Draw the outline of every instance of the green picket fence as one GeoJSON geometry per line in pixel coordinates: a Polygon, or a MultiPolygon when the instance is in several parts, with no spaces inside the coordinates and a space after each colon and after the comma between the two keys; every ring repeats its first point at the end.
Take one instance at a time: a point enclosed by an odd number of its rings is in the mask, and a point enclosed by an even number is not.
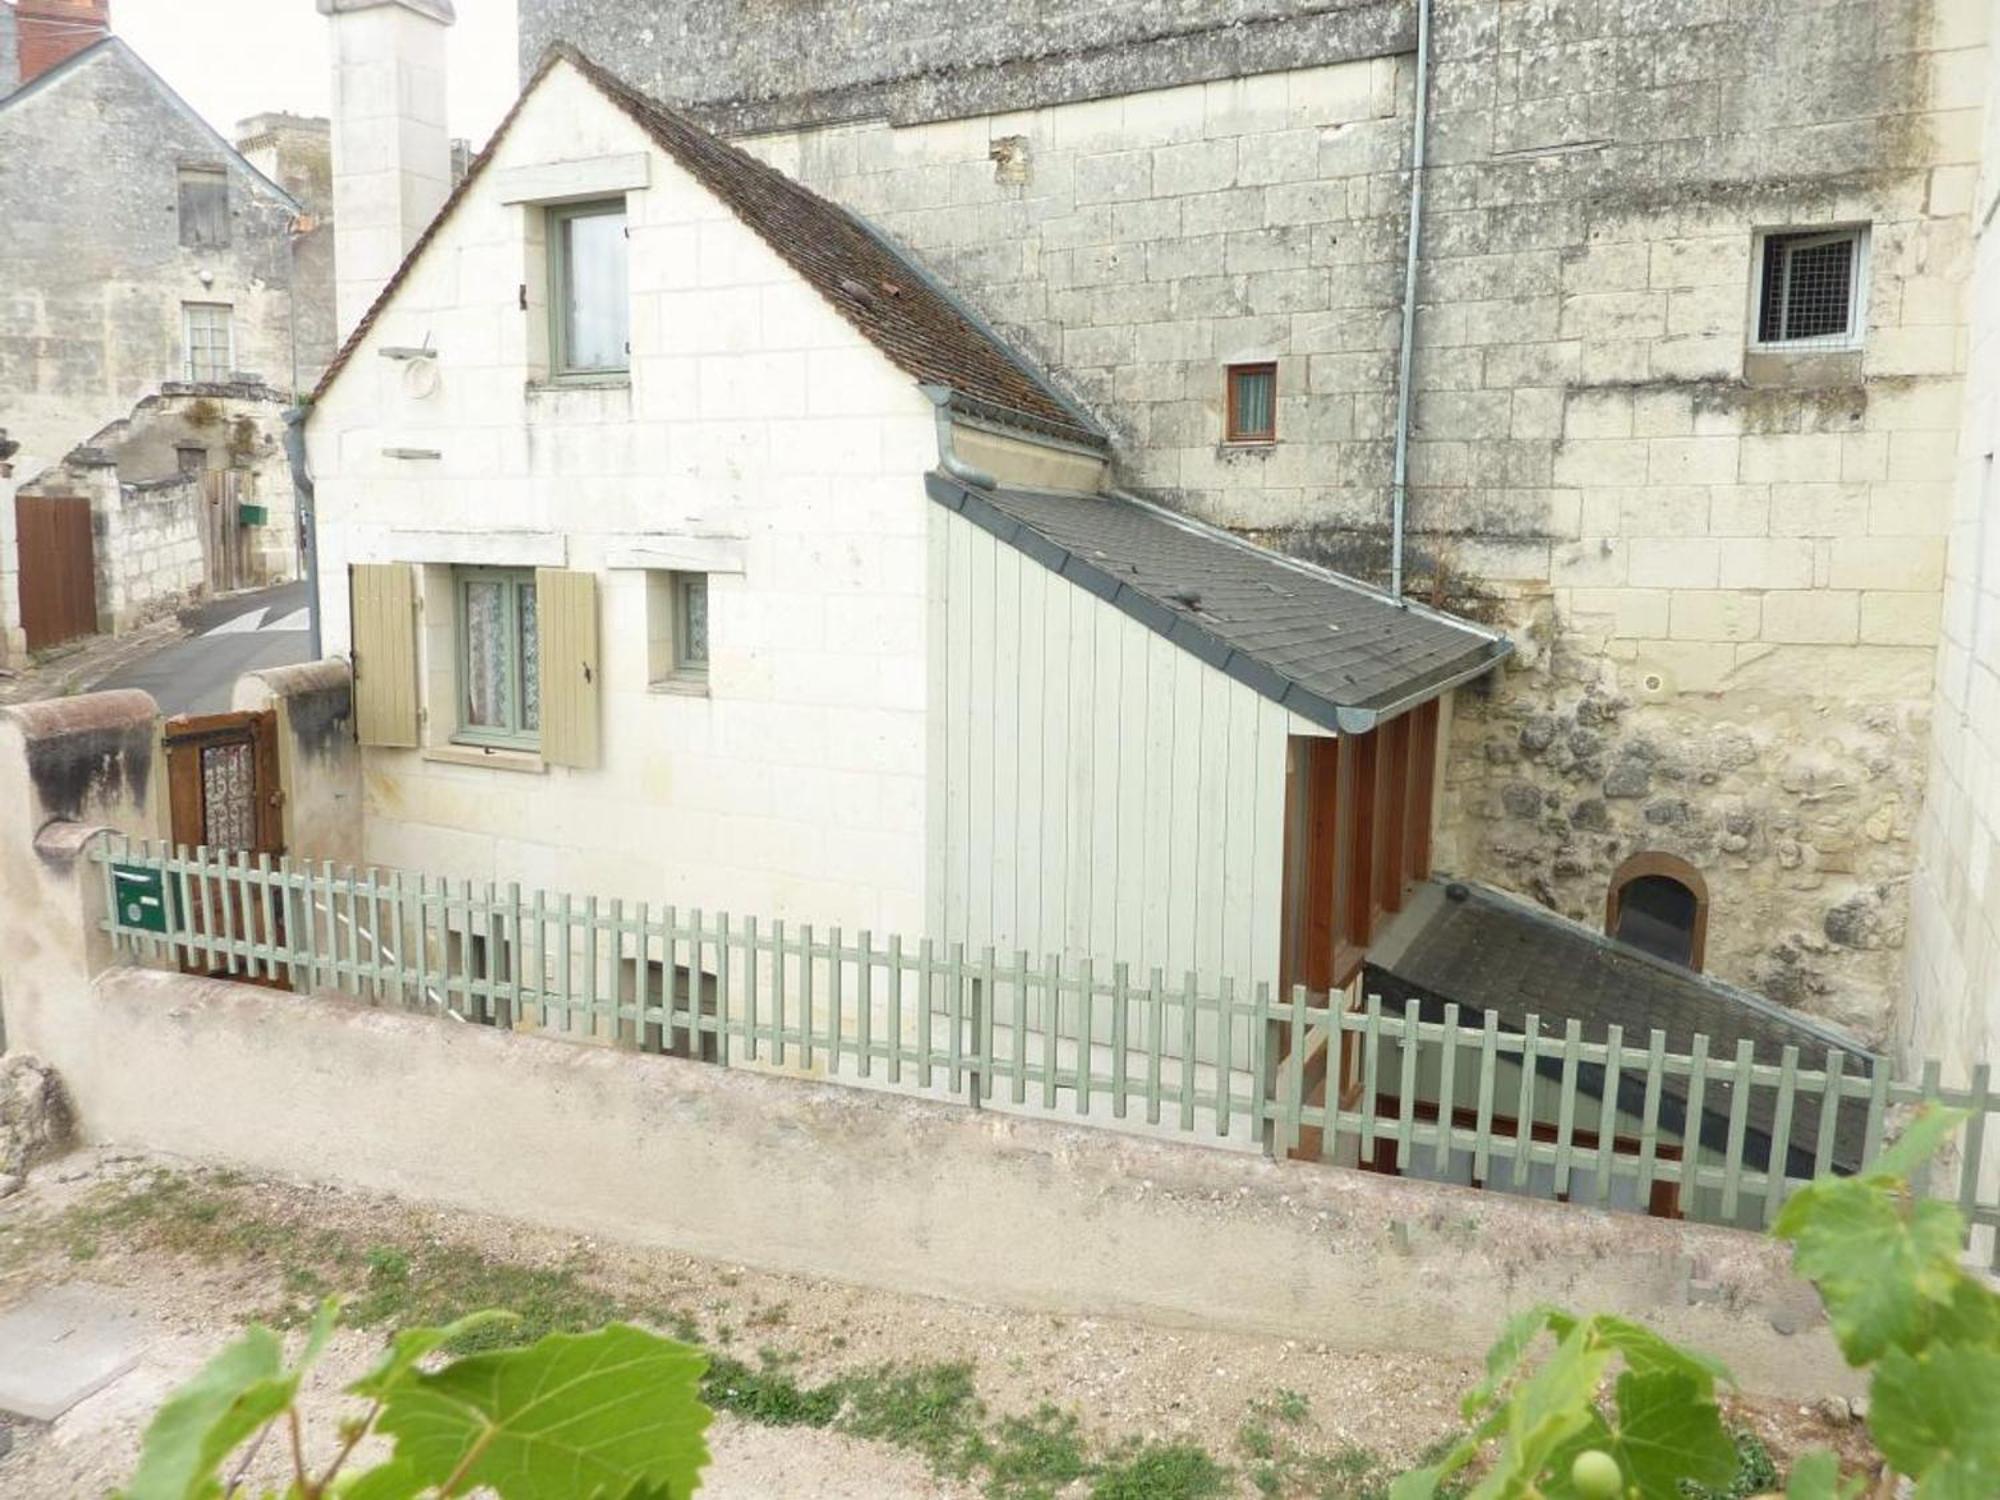
{"type": "Polygon", "coordinates": [[[1936,1062],[1901,1082],[1869,1054],[1756,1056],[1749,1041],[1720,1056],[1698,1035],[1685,1052],[1668,1050],[1665,1036],[1585,1035],[1575,1020],[1551,1035],[1532,1014],[1517,1026],[1490,1014],[1462,1022],[1457,1007],[1337,1008],[1325,996],[1072,960],[684,909],[212,851],[108,839],[98,845],[113,941],[143,961],[573,1039],[956,1099],[976,1107],[1030,1111],[1522,1194],[1755,1227],[1771,1222],[1791,1190],[1827,1171],[1854,1171],[1875,1157],[1903,1108],[1928,1099],[1971,1110],[1953,1182],[1932,1189],[1956,1200],[2000,1267],[2000,1203],[1980,1192],[1985,1138],[1996,1101],[1983,1062],[1964,1089],[1943,1088],[1936,1062]]]}

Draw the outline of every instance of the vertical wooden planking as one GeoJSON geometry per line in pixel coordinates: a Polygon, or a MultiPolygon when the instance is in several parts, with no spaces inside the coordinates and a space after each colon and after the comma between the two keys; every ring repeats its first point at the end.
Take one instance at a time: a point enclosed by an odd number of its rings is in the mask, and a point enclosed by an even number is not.
{"type": "Polygon", "coordinates": [[[1419,1058],[1422,1044],[1420,1002],[1414,997],[1406,1000],[1402,1022],[1397,1135],[1399,1168],[1406,1170],[1415,1162],[1415,1111],[1419,1058]]]}
{"type": "Polygon", "coordinates": [[[1454,1132],[1454,1113],[1456,1102],[1456,1068],[1460,1042],[1459,1029],[1459,1007],[1455,1002],[1445,1005],[1437,1098],[1439,1115],[1434,1167],[1441,1176],[1449,1168],[1454,1132]]]}
{"type": "Polygon", "coordinates": [[[1813,1174],[1816,1178],[1826,1176],[1832,1168],[1839,1117],[1844,1101],[1845,1053],[1840,1049],[1831,1049],[1827,1054],[1822,1074],[1818,1127],[1813,1174]]]}
{"type": "Polygon", "coordinates": [[[1753,1088],[1754,1045],[1748,1038],[1739,1039],[1734,1062],[1721,1214],[1725,1221],[1734,1221],[1738,1209],[1749,1102],[1753,1088]]]}
{"type": "MultiPolygon", "coordinates": [[[[1166,945],[1163,963],[1169,972],[1191,971],[1197,963],[1194,935],[1198,920],[1198,877],[1203,866],[1215,861],[1203,861],[1198,811],[1201,785],[1201,710],[1202,664],[1189,654],[1163,642],[1173,659],[1173,711],[1169,858],[1164,874],[1168,883],[1166,945]]],[[[1194,1029],[1190,1023],[1183,1028],[1188,1050],[1182,1054],[1183,1064],[1191,1064],[1194,1029]]]]}
{"type": "Polygon", "coordinates": [[[1118,878],[1113,954],[1129,963],[1146,957],[1143,923],[1145,891],[1156,877],[1145,861],[1146,837],[1148,648],[1151,632],[1135,621],[1119,615],[1120,679],[1116,771],[1118,878]]]}
{"type": "Polygon", "coordinates": [[[1147,1020],[1147,1123],[1158,1126],[1161,1118],[1161,1077],[1166,998],[1163,987],[1163,970],[1156,965],[1150,967],[1146,1002],[1147,1020]]]}
{"type": "MultiPolygon", "coordinates": [[[[1308,1033],[1306,1016],[1307,992],[1303,984],[1293,984],[1285,1040],[1282,1128],[1278,1142],[1280,1158],[1289,1158],[1299,1145],[1304,1091],[1304,1052],[1308,1033]]],[[[1331,1115],[1337,1107],[1337,1080],[1329,1079],[1323,1108],[1328,1117],[1322,1127],[1322,1145],[1332,1134],[1331,1115]]],[[[1337,1049],[1338,1036],[1330,1037],[1330,1046],[1337,1049]]]]}
{"type": "Polygon", "coordinates": [[[1208,985],[1220,976],[1223,959],[1222,942],[1227,871],[1224,860],[1213,852],[1227,848],[1229,803],[1228,754],[1230,680],[1212,669],[1202,668],[1198,700],[1199,753],[1196,801],[1181,814],[1197,824],[1200,854],[1194,869],[1195,904],[1193,930],[1194,965],[1208,985]]]}
{"type": "MultiPolygon", "coordinates": [[[[1071,660],[1068,619],[1075,587],[1052,577],[1045,591],[1043,637],[1041,797],[1039,945],[1046,951],[1061,951],[1066,941],[1070,823],[1072,818],[1069,723],[1069,683],[1071,660]]],[[[1045,1008],[1056,1005],[1055,991],[1044,994],[1045,1008]]],[[[1053,1026],[1053,1017],[1044,1016],[1042,1025],[1053,1026]]]]}
{"type": "MultiPolygon", "coordinates": [[[[318,925],[314,906],[311,865],[307,861],[296,868],[302,894],[299,910],[299,924],[295,931],[305,956],[303,993],[311,993],[319,987],[318,947],[318,925]]],[[[294,868],[287,859],[283,864],[289,874],[294,868]]]]}
{"type": "Polygon", "coordinates": [[[1580,1022],[1571,1017],[1564,1027],[1561,1083],[1558,1104],[1558,1127],[1555,1158],[1555,1193],[1560,1198],[1568,1198],[1570,1188],[1579,1064],[1578,1051],[1581,1038],[1580,1022]]]}
{"type": "MultiPolygon", "coordinates": [[[[1257,972],[1253,942],[1256,918],[1254,877],[1258,861],[1258,790],[1265,771],[1261,740],[1261,698],[1233,680],[1224,679],[1223,696],[1227,711],[1225,825],[1222,847],[1225,873],[1221,891],[1219,973],[1249,981],[1257,972]]],[[[1241,1058],[1247,1051],[1238,1040],[1237,1055],[1241,1058]]],[[[1234,1027],[1234,1017],[1224,1017],[1234,1027]]]]}
{"type": "Polygon", "coordinates": [[[995,672],[996,552],[1019,555],[985,531],[967,526],[970,535],[969,690],[965,708],[966,755],[963,765],[967,828],[967,891],[964,922],[945,934],[975,944],[989,940],[993,932],[995,871],[995,740],[998,733],[995,672]]]}
{"type": "MultiPolygon", "coordinates": [[[[1044,711],[1046,642],[1043,612],[1046,591],[1067,586],[1036,564],[1018,569],[1019,596],[1015,629],[1018,645],[1016,688],[1018,745],[1014,812],[1015,880],[1013,929],[1007,941],[1017,949],[1039,949],[1045,945],[1043,918],[1044,825],[1043,792],[1045,740],[1044,711]]],[[[1014,1000],[1017,1006],[1025,1003],[1024,991],[1014,1000]]]]}
{"type": "Polygon", "coordinates": [[[1515,1138],[1510,1166],[1510,1186],[1519,1189],[1527,1186],[1531,1178],[1533,1129],[1537,1105],[1538,1081],[1536,1061],[1539,1038],[1539,1015],[1530,1011],[1523,1031],[1515,1138]]]}
{"type": "Polygon", "coordinates": [[[874,952],[871,932],[864,928],[859,933],[857,943],[857,1047],[859,1074],[864,1080],[871,1077],[874,1045],[872,1013],[873,1007],[873,976],[874,952]]]}
{"type": "MultiPolygon", "coordinates": [[[[1381,1000],[1379,995],[1371,993],[1367,998],[1363,1053],[1363,1089],[1360,1130],[1361,1156],[1364,1165],[1371,1164],[1375,1145],[1377,1102],[1381,1036],[1381,1000]]],[[[1328,1087],[1329,1098],[1334,1090],[1334,1081],[1330,1073],[1328,1087]]]]}
{"type": "Polygon", "coordinates": [[[1879,1155],[1883,1144],[1885,1117],[1888,1100],[1889,1078],[1887,1067],[1878,1063],[1873,1070],[1870,1082],[1864,1131],[1862,1167],[1871,1167],[1879,1155]]]}
{"type": "Polygon", "coordinates": [[[975,1051],[978,1073],[975,1083],[975,1103],[991,1099],[994,1088],[994,1056],[995,1008],[997,996],[995,950],[990,944],[983,947],[981,988],[976,998],[975,1017],[975,1051]]]}
{"type": "Polygon", "coordinates": [[[1127,962],[1120,960],[1113,965],[1113,1010],[1111,1026],[1111,1080],[1112,1110],[1114,1118],[1122,1120],[1126,1117],[1127,1094],[1127,1031],[1131,999],[1129,991],[1127,962]]]}
{"type": "MultiPolygon", "coordinates": [[[[994,573],[996,610],[992,657],[994,732],[992,751],[990,858],[992,891],[990,941],[996,944],[1017,943],[1020,924],[1017,915],[1020,801],[1019,790],[1020,729],[1022,688],[1019,665],[1021,643],[1020,582],[1023,569],[1043,570],[1010,545],[997,545],[994,573]]],[[[994,1001],[990,991],[984,998],[989,1011],[994,1001]]]]}
{"type": "Polygon", "coordinates": [[[759,1059],[758,1016],[759,1008],[759,970],[757,920],[753,915],[744,919],[741,936],[744,950],[743,968],[745,992],[743,1026],[743,1035],[746,1057],[753,1062],[759,1059]]]}
{"type": "Polygon", "coordinates": [[[1289,736],[1287,712],[1275,703],[1250,694],[1259,715],[1256,787],[1251,848],[1251,932],[1245,974],[1276,980],[1280,962],[1283,885],[1286,757],[1289,736]]]}
{"type": "Polygon", "coordinates": [[[1617,1153],[1616,1146],[1619,1117],[1618,1101],[1623,1069],[1623,1027],[1614,1023],[1608,1028],[1606,1046],[1607,1055],[1601,1091],[1598,1123],[1597,1167],[1592,1200],[1601,1205],[1609,1202],[1617,1153]]]}
{"type": "Polygon", "coordinates": [[[1028,1067],[1026,1020],[1032,979],[1028,949],[1016,949],[1014,968],[1013,1002],[1010,1020],[1012,1031],[1011,1054],[1011,1101],[1018,1106],[1025,1102],[1028,1067]]]}
{"type": "Polygon", "coordinates": [[[1068,811],[1065,850],[1065,905],[1060,940],[1070,954],[1090,952],[1093,912],[1093,838],[1097,809],[1094,797],[1095,709],[1097,705],[1094,612],[1099,607],[1091,597],[1072,588],[1066,647],[1069,659],[1065,728],[1068,811]]]}
{"type": "MultiPolygon", "coordinates": [[[[1978,1189],[1983,1166],[1984,1138],[1993,1100],[1991,1088],[1991,1064],[1983,1060],[1972,1067],[1967,1104],[1970,1114],[1962,1135],[1960,1182],[1957,1198],[1961,1214],[1969,1226],[1973,1224],[1978,1202],[1978,1189]]],[[[1995,1228],[1995,1255],[2000,1258],[2000,1228],[1995,1228]]]]}
{"type": "Polygon", "coordinates": [[[816,994],[814,975],[814,937],[810,923],[801,925],[799,944],[799,1006],[801,1041],[801,1066],[810,1072],[814,1066],[815,1050],[816,994]]]}
{"type": "Polygon", "coordinates": [[[717,972],[719,1053],[722,1066],[731,1066],[737,1030],[735,1023],[737,1014],[732,985],[732,942],[731,919],[726,911],[717,915],[717,972]]]}
{"type": "Polygon", "coordinates": [[[1180,1007],[1182,1051],[1179,1060],[1179,1083],[1180,1127],[1185,1133],[1194,1129],[1198,976],[1191,967],[1185,974],[1180,1007]]]}
{"type": "Polygon", "coordinates": [[[830,929],[828,941],[829,964],[828,975],[828,1012],[829,1016],[828,1069],[830,1076],[837,1076],[841,1070],[843,1051],[846,1046],[844,1020],[845,1000],[843,938],[841,927],[835,926],[830,929]]]}
{"type": "Polygon", "coordinates": [[[1086,954],[1078,963],[1076,1046],[1076,1113],[1088,1115],[1092,1081],[1092,1057],[1095,984],[1093,959],[1086,954]]]}
{"type": "Polygon", "coordinates": [[[917,1044],[918,1088],[925,1089],[931,1088],[933,1053],[933,1016],[935,1004],[935,968],[933,939],[924,937],[919,944],[917,1002],[917,1044]]]}
{"type": "Polygon", "coordinates": [[[770,1024],[768,1039],[772,1063],[781,1068],[786,1065],[787,987],[785,922],[781,919],[772,919],[770,941],[772,960],[770,1024]]]}
{"type": "Polygon", "coordinates": [[[931,710],[926,714],[925,840],[926,852],[925,909],[931,930],[945,930],[950,921],[954,887],[950,877],[951,846],[949,808],[951,697],[950,533],[966,523],[940,507],[928,506],[926,529],[926,701],[931,710]]]}
{"type": "Polygon", "coordinates": [[[950,1092],[956,1095],[964,1092],[963,1053],[966,979],[963,942],[954,940],[949,947],[949,971],[946,977],[947,1013],[948,1028],[947,1057],[950,1092]]]}
{"type": "MultiPolygon", "coordinates": [[[[1089,869],[1091,900],[1087,942],[1089,952],[1111,958],[1117,954],[1121,869],[1119,841],[1123,791],[1119,782],[1122,760],[1123,657],[1121,647],[1122,626],[1133,622],[1094,596],[1088,606],[1093,624],[1089,646],[1093,665],[1093,689],[1089,721],[1092,739],[1090,788],[1091,830],[1089,869]]],[[[1085,1034],[1086,1044],[1099,1034],[1094,1031],[1085,1034]]]]}
{"type": "Polygon", "coordinates": [[[547,763],[591,769],[600,764],[600,656],[596,576],[580,570],[537,568],[536,576],[541,708],[540,754],[547,763]]]}
{"type": "Polygon", "coordinates": [[[1665,1035],[1663,1029],[1651,1028],[1649,1037],[1645,1088],[1641,1119],[1640,1148],[1636,1194],[1641,1202],[1650,1202],[1658,1156],[1659,1115],[1664,1086],[1665,1035]]]}
{"type": "Polygon", "coordinates": [[[901,1082],[904,1047],[902,1012],[903,962],[900,935],[892,934],[889,941],[887,974],[888,998],[887,1020],[889,1039],[888,1070],[889,1083],[893,1084],[901,1082]]]}
{"type": "Polygon", "coordinates": [[[1144,791],[1141,899],[1140,932],[1136,954],[1164,967],[1171,962],[1169,928],[1169,895],[1174,876],[1173,854],[1176,826],[1173,778],[1174,768],[1176,659],[1185,654],[1148,630],[1143,632],[1145,647],[1144,791]]]}
{"type": "Polygon", "coordinates": [[[1798,1054],[1796,1046],[1788,1044],[1782,1049],[1778,1093],[1766,1167],[1764,1194],[1764,1219],[1767,1227],[1774,1222],[1786,1196],[1798,1054]]]}
{"type": "Polygon", "coordinates": [[[1062,976],[1061,960],[1058,954],[1052,951],[1046,956],[1042,1011],[1043,1062],[1042,1067],[1042,1108],[1052,1111],[1057,1105],[1062,976]]]}
{"type": "Polygon", "coordinates": [[[357,738],[362,745],[412,748],[419,744],[414,573],[408,563],[354,564],[350,570],[350,622],[354,704],[357,738]]]}
{"type": "Polygon", "coordinates": [[[947,544],[948,612],[945,717],[946,766],[945,821],[948,854],[946,872],[946,920],[939,933],[963,932],[969,920],[971,870],[980,857],[972,839],[970,758],[973,726],[972,681],[973,618],[972,557],[979,531],[969,523],[956,519],[949,523],[947,544]]]}
{"type": "Polygon", "coordinates": [[[1494,1114],[1494,1095],[1499,1064],[1497,1012],[1488,1009],[1481,1029],[1480,1072],[1476,1110],[1473,1175],[1475,1182],[1483,1186],[1490,1180],[1492,1127],[1494,1114]]]}

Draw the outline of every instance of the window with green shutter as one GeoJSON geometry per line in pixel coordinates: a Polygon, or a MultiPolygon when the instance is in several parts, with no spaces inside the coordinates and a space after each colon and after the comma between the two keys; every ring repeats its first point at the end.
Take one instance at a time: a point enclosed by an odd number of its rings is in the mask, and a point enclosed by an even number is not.
{"type": "Polygon", "coordinates": [[[458,727],[454,738],[465,743],[532,749],[539,743],[541,727],[540,636],[536,578],[533,570],[462,567],[453,570],[457,605],[458,727]]]}

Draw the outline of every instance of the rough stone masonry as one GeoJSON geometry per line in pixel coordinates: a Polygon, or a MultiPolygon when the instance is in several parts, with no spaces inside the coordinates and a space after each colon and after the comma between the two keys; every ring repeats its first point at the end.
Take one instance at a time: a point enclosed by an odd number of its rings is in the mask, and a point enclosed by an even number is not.
{"type": "MultiPolygon", "coordinates": [[[[1963,307],[1983,89],[1985,8],[1974,0],[1437,0],[1418,318],[1411,530],[1413,592],[1508,624],[1522,648],[1505,680],[1461,697],[1441,852],[1444,863],[1524,891],[1581,920],[1601,920],[1608,873],[1632,851],[1662,849],[1697,865],[1710,891],[1709,968],[1879,1038],[1898,1004],[1913,823],[1921,797],[1963,351],[1963,307]],[[1765,231],[1864,226],[1865,331],[1856,349],[1807,357],[1753,350],[1756,261],[1765,231]]],[[[771,0],[521,0],[523,66],[559,37],[708,119],[898,237],[1116,429],[1125,484],[1309,558],[1380,578],[1387,545],[1399,314],[1415,89],[1415,5],[1374,0],[1122,0],[1061,8],[1012,0],[776,4],[771,0]],[[1278,442],[1254,447],[1222,442],[1224,367],[1264,359],[1278,368],[1278,442]]]]}

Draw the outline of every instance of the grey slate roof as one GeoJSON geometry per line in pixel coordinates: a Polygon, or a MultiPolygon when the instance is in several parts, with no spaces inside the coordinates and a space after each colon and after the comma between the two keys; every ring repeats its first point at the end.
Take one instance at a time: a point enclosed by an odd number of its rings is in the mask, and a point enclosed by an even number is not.
{"type": "MultiPolygon", "coordinates": [[[[1529,1013],[1539,1016],[1543,1035],[1561,1036],[1568,1020],[1577,1020],[1584,1039],[1601,1041],[1615,1023],[1627,1044],[1643,1050],[1653,1029],[1664,1031],[1667,1051],[1687,1053],[1697,1033],[1707,1038],[1710,1057],[1731,1060],[1742,1040],[1750,1042],[1756,1062],[1778,1064],[1786,1046],[1796,1047],[1800,1068],[1818,1071],[1837,1048],[1848,1076],[1872,1077],[1881,1060],[1854,1038],[1724,982],[1669,963],[1528,902],[1480,884],[1439,876],[1426,883],[1384,930],[1369,952],[1364,987],[1392,1009],[1415,997],[1433,1019],[1449,1001],[1460,1005],[1462,1024],[1477,1026],[1491,1010],[1509,1030],[1523,1030],[1529,1013]]],[[[1760,1169],[1768,1159],[1775,1116],[1774,1089],[1753,1088],[1746,1110],[1747,1160],[1760,1169]]],[[[1817,1102],[1800,1097],[1789,1128],[1789,1166],[1799,1175],[1810,1175],[1820,1121],[1817,1102]]],[[[1833,1162],[1844,1170],[1859,1165],[1866,1104],[1850,1100],[1837,1123],[1833,1162]]],[[[1711,1085],[1703,1112],[1702,1139],[1717,1150],[1726,1144],[1731,1090],[1711,1085]]],[[[1685,1080],[1668,1080],[1662,1120],[1679,1130],[1685,1118],[1685,1080]]],[[[1628,1071],[1620,1083],[1620,1107],[1638,1115],[1643,1105],[1643,1088],[1628,1071]]],[[[1587,1068],[1584,1089],[1601,1094],[1602,1069],[1587,1068]]]]}
{"type": "Polygon", "coordinates": [[[974,488],[941,473],[928,478],[931,497],[1240,681],[1312,721],[1344,733],[1366,732],[1381,717],[1431,697],[1497,664],[1511,649],[1503,635],[1393,598],[1355,581],[1263,549],[1224,532],[1122,496],[1061,494],[974,488]]]}

